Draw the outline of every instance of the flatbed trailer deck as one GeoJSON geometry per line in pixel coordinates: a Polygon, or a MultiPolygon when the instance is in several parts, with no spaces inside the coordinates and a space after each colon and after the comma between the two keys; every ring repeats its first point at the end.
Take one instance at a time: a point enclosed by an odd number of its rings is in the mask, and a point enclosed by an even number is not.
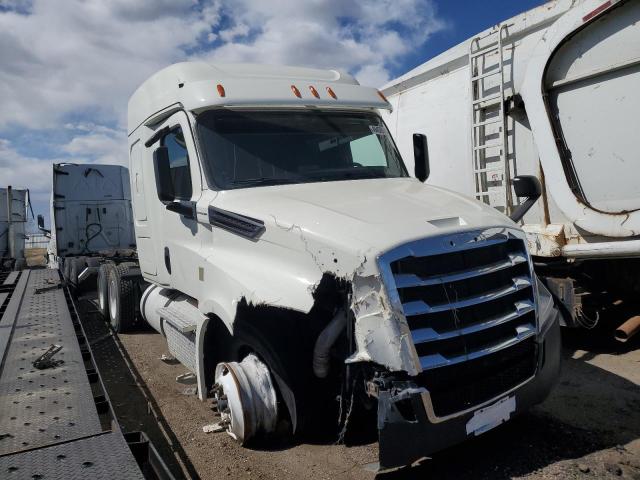
{"type": "Polygon", "coordinates": [[[58,271],[47,269],[0,273],[0,478],[120,478],[135,479],[169,477],[160,460],[156,458],[150,463],[160,465],[159,471],[143,473],[113,415],[104,386],[94,364],[92,354],[70,294],[58,271]],[[59,365],[40,370],[32,364],[53,344],[63,347],[53,358],[64,362],[59,365]]]}

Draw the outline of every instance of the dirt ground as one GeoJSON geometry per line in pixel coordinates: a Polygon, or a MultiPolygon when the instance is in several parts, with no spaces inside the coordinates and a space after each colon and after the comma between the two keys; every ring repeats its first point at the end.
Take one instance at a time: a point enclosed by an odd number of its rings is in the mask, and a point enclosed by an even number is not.
{"type": "MultiPolygon", "coordinates": [[[[563,372],[557,386],[545,402],[531,411],[481,436],[441,453],[417,466],[376,476],[385,480],[412,478],[498,479],[517,478],[537,479],[556,478],[613,478],[640,479],[640,334],[625,345],[611,340],[611,325],[604,322],[603,326],[593,331],[563,331],[563,372]]],[[[268,451],[242,448],[224,433],[204,434],[201,427],[215,421],[211,405],[183,392],[189,386],[176,383],[176,376],[186,371],[181,365],[162,362],[159,357],[168,353],[165,341],[159,334],[145,331],[120,336],[118,342],[114,340],[92,304],[84,300],[81,304],[83,321],[118,418],[125,431],[144,430],[150,437],[176,476],[189,478],[272,479],[376,479],[369,465],[377,461],[377,443],[371,437],[361,445],[348,447],[333,444],[329,441],[285,446],[268,451]]]]}

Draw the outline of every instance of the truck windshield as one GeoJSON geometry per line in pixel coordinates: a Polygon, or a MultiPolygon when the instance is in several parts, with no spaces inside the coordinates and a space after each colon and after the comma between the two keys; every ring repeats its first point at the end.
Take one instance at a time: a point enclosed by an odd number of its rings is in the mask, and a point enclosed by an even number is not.
{"type": "Polygon", "coordinates": [[[268,111],[208,110],[197,117],[197,131],[206,171],[210,181],[222,190],[271,185],[408,176],[399,154],[384,123],[378,115],[370,113],[312,111],[268,111]]]}

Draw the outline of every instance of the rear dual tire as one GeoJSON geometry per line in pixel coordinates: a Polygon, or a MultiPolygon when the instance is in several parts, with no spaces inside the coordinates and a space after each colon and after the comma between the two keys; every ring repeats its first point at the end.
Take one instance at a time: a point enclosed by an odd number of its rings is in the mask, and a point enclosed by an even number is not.
{"type": "Polygon", "coordinates": [[[118,333],[123,333],[131,330],[134,326],[136,322],[136,281],[132,278],[127,277],[130,268],[136,265],[129,263],[125,263],[118,265],[112,264],[107,264],[107,284],[108,300],[107,304],[109,321],[114,331],[118,333]]]}
{"type": "Polygon", "coordinates": [[[98,309],[105,319],[109,319],[109,309],[108,276],[111,268],[115,266],[114,261],[108,261],[99,266],[97,281],[98,309]]]}

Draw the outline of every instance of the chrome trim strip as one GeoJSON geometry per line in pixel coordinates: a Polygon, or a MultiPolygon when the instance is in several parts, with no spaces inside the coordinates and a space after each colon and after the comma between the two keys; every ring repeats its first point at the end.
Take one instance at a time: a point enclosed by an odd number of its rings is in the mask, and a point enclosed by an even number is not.
{"type": "Polygon", "coordinates": [[[535,374],[530,377],[511,389],[496,396],[491,399],[462,411],[456,412],[443,417],[439,417],[436,415],[434,410],[430,392],[427,390],[421,394],[424,408],[428,418],[431,423],[435,424],[444,422],[454,418],[468,414],[496,402],[500,399],[510,395],[531,381],[535,378],[535,374]]]}
{"type": "Polygon", "coordinates": [[[517,254],[513,253],[508,254],[508,260],[504,260],[483,266],[483,267],[455,272],[444,276],[422,278],[414,274],[398,274],[394,275],[397,288],[404,288],[416,286],[426,286],[444,284],[485,275],[509,268],[523,263],[527,261],[526,256],[518,252],[517,254]]]}
{"type": "Polygon", "coordinates": [[[488,347],[473,351],[451,358],[447,358],[440,354],[429,355],[420,357],[420,363],[423,370],[429,370],[446,366],[454,365],[463,362],[477,359],[482,357],[513,346],[527,339],[536,334],[536,326],[529,323],[516,327],[516,336],[504,341],[496,343],[488,347]]]}
{"type": "Polygon", "coordinates": [[[412,316],[424,314],[435,313],[457,309],[475,305],[495,300],[529,287],[533,284],[529,278],[523,276],[513,278],[513,285],[500,289],[491,291],[482,295],[452,302],[430,306],[421,300],[406,302],[401,305],[406,316],[412,316]]]}
{"type": "Polygon", "coordinates": [[[475,333],[503,324],[507,323],[535,310],[533,302],[529,300],[521,301],[514,303],[515,311],[507,314],[498,316],[461,329],[457,329],[449,331],[443,333],[439,333],[432,328],[420,328],[411,331],[413,340],[415,344],[419,344],[448,339],[475,333]]]}

